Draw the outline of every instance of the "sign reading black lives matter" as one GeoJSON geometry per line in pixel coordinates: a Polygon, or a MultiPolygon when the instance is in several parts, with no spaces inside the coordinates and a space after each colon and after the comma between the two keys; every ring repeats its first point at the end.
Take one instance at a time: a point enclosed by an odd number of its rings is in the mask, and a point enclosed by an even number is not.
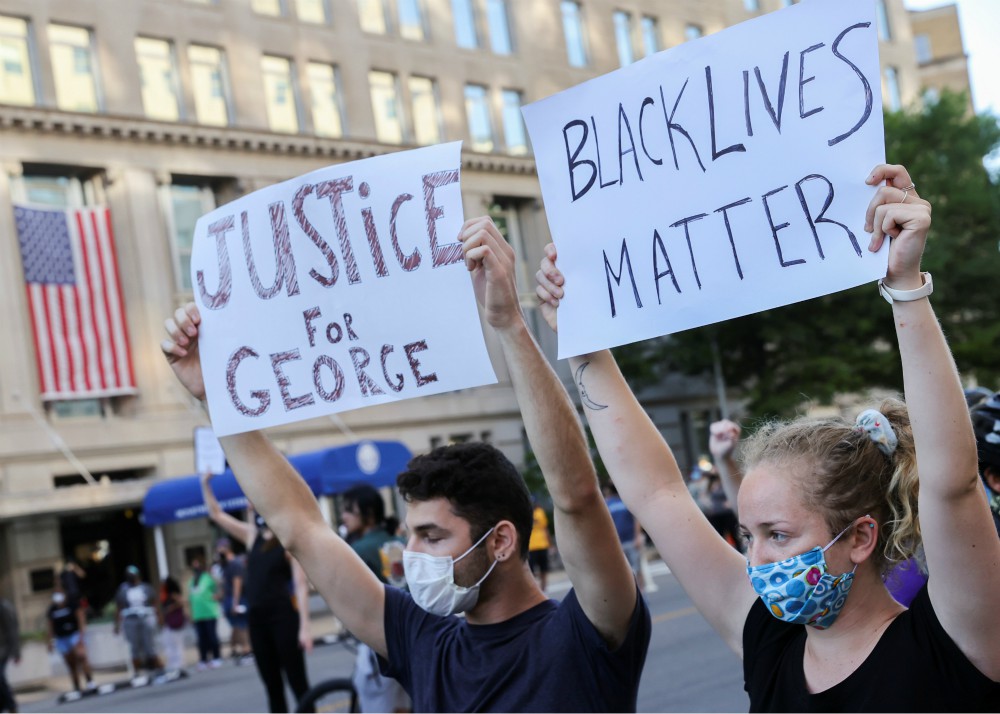
{"type": "Polygon", "coordinates": [[[199,349],[214,432],[218,437],[367,406],[496,382],[485,345],[472,285],[457,238],[464,220],[459,178],[462,143],[456,142],[328,167],[249,194],[202,217],[196,225],[191,267],[195,298],[203,318],[199,349]]]}
{"type": "Polygon", "coordinates": [[[875,0],[810,0],[684,44],[525,107],[523,112],[535,152],[546,212],[566,282],[566,296],[559,309],[559,357],[566,357],[666,334],[828,294],[874,280],[886,274],[887,245],[877,254],[868,253],[863,215],[875,189],[864,183],[872,168],[884,160],[875,0]]]}

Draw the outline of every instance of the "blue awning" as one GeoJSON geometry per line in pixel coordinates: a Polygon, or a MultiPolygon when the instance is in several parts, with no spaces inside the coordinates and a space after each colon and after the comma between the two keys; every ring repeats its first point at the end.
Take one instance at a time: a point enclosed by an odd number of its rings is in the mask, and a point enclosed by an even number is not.
{"type": "MultiPolygon", "coordinates": [[[[397,474],[404,470],[412,454],[403,443],[392,441],[363,441],[352,444],[290,456],[289,460],[316,495],[335,495],[361,482],[377,487],[394,485],[397,474]]],[[[207,517],[207,509],[203,501],[199,475],[193,475],[163,481],[152,486],[144,497],[142,521],[148,527],[184,520],[207,517]]],[[[227,511],[239,510],[246,507],[246,499],[231,470],[227,469],[224,473],[212,478],[211,485],[221,507],[227,511]]]]}

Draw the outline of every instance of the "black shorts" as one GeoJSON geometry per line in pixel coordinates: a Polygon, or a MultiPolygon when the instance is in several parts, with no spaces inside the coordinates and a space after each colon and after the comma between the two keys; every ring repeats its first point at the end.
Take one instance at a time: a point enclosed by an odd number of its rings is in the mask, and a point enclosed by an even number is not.
{"type": "Polygon", "coordinates": [[[529,551],[529,564],[532,570],[533,571],[537,571],[541,573],[545,573],[549,572],[549,558],[548,549],[541,550],[537,550],[529,551]]]}

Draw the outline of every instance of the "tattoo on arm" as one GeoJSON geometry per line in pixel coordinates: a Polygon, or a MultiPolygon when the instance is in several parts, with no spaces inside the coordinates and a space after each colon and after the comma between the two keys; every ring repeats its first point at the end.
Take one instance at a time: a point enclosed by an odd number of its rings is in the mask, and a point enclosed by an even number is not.
{"type": "Polygon", "coordinates": [[[591,363],[588,361],[581,364],[577,369],[575,375],[575,380],[583,405],[587,408],[596,411],[606,409],[608,405],[601,404],[594,401],[588,394],[585,386],[583,382],[583,374],[586,368],[591,363]]]}

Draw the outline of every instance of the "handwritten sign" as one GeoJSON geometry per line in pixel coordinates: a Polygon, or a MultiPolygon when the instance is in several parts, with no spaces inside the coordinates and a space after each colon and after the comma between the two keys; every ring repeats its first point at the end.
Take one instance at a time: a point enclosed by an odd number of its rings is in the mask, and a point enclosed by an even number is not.
{"type": "Polygon", "coordinates": [[[568,290],[559,310],[559,356],[565,357],[666,334],[823,295],[878,279],[887,268],[887,245],[877,254],[868,253],[863,214],[875,190],[863,182],[873,167],[884,160],[877,31],[874,0],[814,0],[775,12],[658,54],[523,108],[532,141],[549,223],[568,290]]]}
{"type": "Polygon", "coordinates": [[[213,430],[209,427],[195,427],[194,432],[195,473],[200,474],[210,473],[216,475],[224,473],[226,469],[226,458],[221,445],[213,430]]]}
{"type": "Polygon", "coordinates": [[[457,142],[333,166],[257,191],[203,216],[196,225],[191,266],[195,297],[202,316],[201,360],[214,431],[219,437],[361,407],[496,382],[485,346],[472,286],[457,239],[463,220],[459,176],[461,143],[457,142]]]}

